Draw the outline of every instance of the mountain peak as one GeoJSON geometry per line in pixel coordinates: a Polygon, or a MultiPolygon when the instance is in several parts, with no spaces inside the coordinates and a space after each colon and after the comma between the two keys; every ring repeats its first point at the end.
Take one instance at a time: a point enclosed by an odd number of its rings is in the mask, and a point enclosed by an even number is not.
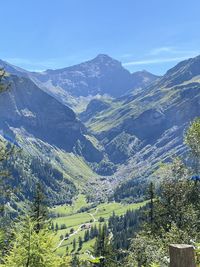
{"type": "Polygon", "coordinates": [[[90,61],[91,62],[95,62],[103,64],[108,64],[110,63],[121,66],[121,62],[120,62],[117,60],[113,58],[106,54],[98,54],[95,58],[90,61]]]}
{"type": "Polygon", "coordinates": [[[106,54],[99,54],[94,58],[97,60],[115,60],[106,54]]]}

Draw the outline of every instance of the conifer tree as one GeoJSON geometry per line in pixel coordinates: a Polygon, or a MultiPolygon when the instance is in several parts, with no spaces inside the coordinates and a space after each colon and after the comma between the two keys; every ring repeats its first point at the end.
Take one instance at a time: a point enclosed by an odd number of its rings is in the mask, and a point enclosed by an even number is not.
{"type": "Polygon", "coordinates": [[[149,186],[149,188],[148,192],[150,201],[149,206],[150,204],[149,214],[149,218],[151,227],[153,227],[154,217],[154,196],[155,198],[154,190],[154,186],[152,182],[151,182],[149,186]]]}
{"type": "Polygon", "coordinates": [[[37,233],[43,228],[48,218],[48,210],[46,201],[43,189],[41,183],[37,183],[36,185],[36,189],[33,202],[31,206],[31,216],[36,223],[35,226],[36,229],[35,229],[37,233]]]}
{"type": "Polygon", "coordinates": [[[79,235],[78,244],[79,242],[79,246],[78,250],[81,250],[82,249],[83,241],[81,237],[79,235]]]}
{"type": "Polygon", "coordinates": [[[77,250],[76,249],[76,239],[73,239],[73,251],[77,250]]]}
{"type": "Polygon", "coordinates": [[[15,239],[13,242],[13,246],[9,254],[5,258],[5,266],[8,267],[23,267],[21,266],[28,267],[61,267],[63,263],[61,258],[54,253],[53,254],[54,244],[54,238],[50,231],[47,227],[42,228],[38,233],[35,229],[38,222],[29,216],[25,216],[27,217],[21,219],[19,224],[18,223],[14,232],[15,239]]]}
{"type": "Polygon", "coordinates": [[[71,266],[72,267],[79,267],[80,266],[80,262],[78,256],[76,254],[72,257],[71,266]]]}
{"type": "Polygon", "coordinates": [[[117,263],[114,257],[113,252],[112,246],[110,238],[108,229],[106,224],[104,224],[102,228],[102,226],[99,226],[99,233],[96,239],[94,247],[94,255],[99,258],[99,263],[97,266],[101,267],[105,267],[110,266],[108,267],[114,266],[112,267],[116,266],[117,263]]]}
{"type": "Polygon", "coordinates": [[[185,144],[189,147],[191,154],[193,162],[193,167],[196,174],[200,175],[200,118],[196,118],[191,124],[187,131],[185,135],[185,144]]]}

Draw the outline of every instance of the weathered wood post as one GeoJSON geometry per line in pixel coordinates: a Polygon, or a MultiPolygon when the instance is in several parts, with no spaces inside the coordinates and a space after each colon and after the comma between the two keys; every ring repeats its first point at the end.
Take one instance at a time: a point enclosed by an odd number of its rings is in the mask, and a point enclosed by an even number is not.
{"type": "Polygon", "coordinates": [[[169,246],[170,262],[170,267],[196,267],[195,261],[194,250],[193,246],[184,244],[172,244],[169,246]]]}

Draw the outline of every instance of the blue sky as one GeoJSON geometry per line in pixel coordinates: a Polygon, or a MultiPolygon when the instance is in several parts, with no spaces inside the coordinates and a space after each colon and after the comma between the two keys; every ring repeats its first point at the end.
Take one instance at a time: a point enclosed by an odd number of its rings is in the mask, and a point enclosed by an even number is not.
{"type": "Polygon", "coordinates": [[[31,70],[43,70],[49,68],[60,68],[79,63],[92,58],[101,53],[107,54],[121,61],[126,68],[133,72],[134,71],[145,69],[156,74],[162,74],[168,69],[183,59],[200,54],[200,18],[199,14],[200,8],[200,0],[194,0],[85,0],[7,0],[1,2],[0,23],[1,27],[0,58],[6,60],[15,65],[31,70]]]}

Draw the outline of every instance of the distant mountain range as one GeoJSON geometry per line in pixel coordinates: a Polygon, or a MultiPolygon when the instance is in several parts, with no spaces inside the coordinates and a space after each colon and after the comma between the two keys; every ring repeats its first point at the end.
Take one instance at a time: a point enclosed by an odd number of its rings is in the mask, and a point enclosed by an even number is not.
{"type": "Polygon", "coordinates": [[[113,97],[119,97],[134,89],[141,88],[147,85],[159,77],[146,71],[141,71],[133,73],[132,74],[122,66],[120,62],[106,55],[101,54],[89,61],[70,67],[54,70],[47,70],[40,73],[34,72],[30,72],[14,66],[4,61],[0,61],[0,65],[4,67],[9,72],[16,75],[29,78],[37,85],[45,91],[56,98],[61,102],[71,106],[77,97],[84,97],[108,94],[113,97]]]}
{"type": "Polygon", "coordinates": [[[31,154],[49,162],[73,182],[78,190],[82,190],[91,198],[101,198],[111,194],[120,183],[125,182],[129,179],[154,178],[154,172],[159,166],[160,162],[168,161],[173,155],[184,155],[186,150],[183,141],[183,134],[190,121],[200,115],[200,56],[183,61],[170,70],[163,76],[159,77],[145,71],[131,73],[122,67],[121,63],[105,55],[98,55],[95,59],[77,65],[57,70],[50,70],[40,73],[27,71],[0,60],[0,65],[11,74],[7,80],[11,85],[8,91],[0,94],[0,129],[6,138],[17,142],[31,154]],[[67,105],[72,107],[74,102],[79,103],[82,96],[89,105],[77,115],[67,105]]]}

